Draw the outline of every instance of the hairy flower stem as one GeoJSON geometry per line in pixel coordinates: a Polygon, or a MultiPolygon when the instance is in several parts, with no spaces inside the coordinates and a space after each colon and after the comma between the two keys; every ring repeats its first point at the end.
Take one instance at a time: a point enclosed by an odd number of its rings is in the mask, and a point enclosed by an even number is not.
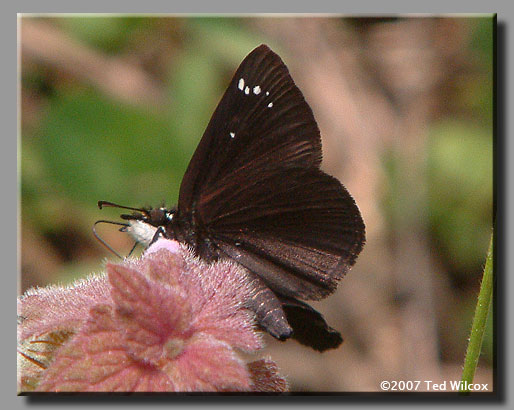
{"type": "Polygon", "coordinates": [[[471,333],[466,353],[462,377],[462,384],[461,393],[469,393],[469,389],[465,387],[472,384],[478,363],[479,358],[488,315],[492,299],[493,285],[493,234],[491,238],[487,256],[481,285],[472,325],[471,333]]]}

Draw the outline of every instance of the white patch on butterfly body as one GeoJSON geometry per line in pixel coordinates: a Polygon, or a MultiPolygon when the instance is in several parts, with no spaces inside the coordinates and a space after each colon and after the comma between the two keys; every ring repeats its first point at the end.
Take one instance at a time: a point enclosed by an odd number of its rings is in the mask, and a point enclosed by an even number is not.
{"type": "Polygon", "coordinates": [[[244,87],[244,83],[245,83],[243,78],[241,78],[238,83],[238,88],[242,91],[244,87]]]}
{"type": "Polygon", "coordinates": [[[136,242],[140,243],[145,246],[149,246],[155,235],[157,228],[150,224],[140,220],[128,220],[129,225],[127,228],[127,232],[133,237],[136,242]]]}

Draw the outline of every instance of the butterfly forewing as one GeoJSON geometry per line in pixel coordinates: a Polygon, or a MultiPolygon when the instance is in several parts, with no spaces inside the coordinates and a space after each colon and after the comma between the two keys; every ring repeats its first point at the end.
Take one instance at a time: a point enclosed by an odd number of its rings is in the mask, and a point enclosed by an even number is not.
{"type": "Polygon", "coordinates": [[[244,59],[231,81],[224,95],[219,103],[195,152],[183,179],[180,191],[178,209],[184,215],[192,213],[194,204],[210,185],[232,177],[239,169],[251,167],[263,171],[278,168],[297,167],[306,168],[319,167],[321,160],[321,144],[319,131],[310,108],[292,79],[287,68],[279,57],[266,46],[262,45],[254,50],[244,59]]]}

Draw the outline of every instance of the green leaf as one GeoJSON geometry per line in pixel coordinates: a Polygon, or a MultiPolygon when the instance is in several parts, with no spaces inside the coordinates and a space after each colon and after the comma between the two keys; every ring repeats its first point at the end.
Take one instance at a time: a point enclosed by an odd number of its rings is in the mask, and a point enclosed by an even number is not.
{"type": "Polygon", "coordinates": [[[134,205],[150,202],[175,199],[183,171],[182,160],[184,153],[174,147],[173,133],[166,119],[153,112],[112,101],[90,91],[68,93],[53,100],[36,143],[52,181],[58,191],[76,200],[95,203],[99,199],[108,199],[134,205]]]}
{"type": "Polygon", "coordinates": [[[489,130],[472,124],[468,125],[458,122],[444,122],[433,128],[429,142],[428,166],[430,219],[432,229],[437,239],[450,256],[455,268],[459,271],[466,272],[482,263],[480,256],[487,247],[492,221],[492,135],[489,130]]]}
{"type": "MultiPolygon", "coordinates": [[[[475,373],[477,368],[488,317],[492,300],[494,278],[493,265],[493,235],[491,235],[490,243],[485,265],[474,317],[470,336],[465,358],[462,376],[462,384],[465,386],[472,384],[475,373]]],[[[469,393],[469,389],[461,389],[461,392],[465,392],[469,393]]]]}

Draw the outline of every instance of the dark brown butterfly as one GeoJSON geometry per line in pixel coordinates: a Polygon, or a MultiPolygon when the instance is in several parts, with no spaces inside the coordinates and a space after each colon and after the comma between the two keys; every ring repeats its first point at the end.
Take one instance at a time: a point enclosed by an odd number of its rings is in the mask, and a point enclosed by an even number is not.
{"type": "MultiPolygon", "coordinates": [[[[334,292],[339,281],[354,263],[365,242],[364,224],[354,200],[339,181],[321,171],[321,142],[319,130],[311,110],[280,57],[265,45],[261,45],[250,53],[242,62],[218,105],[192,158],[181,184],[178,206],[174,209],[131,209],[138,212],[121,217],[127,221],[126,228],[138,241],[147,245],[160,235],[188,244],[198,256],[207,261],[229,258],[237,262],[249,271],[258,290],[254,299],[247,302],[248,307],[254,311],[260,326],[276,338],[283,340],[291,337],[319,351],[337,347],[342,341],[341,334],[326,324],[322,315],[301,300],[319,300],[334,292]]],[[[101,200],[99,206],[118,206],[101,200]]]]}

